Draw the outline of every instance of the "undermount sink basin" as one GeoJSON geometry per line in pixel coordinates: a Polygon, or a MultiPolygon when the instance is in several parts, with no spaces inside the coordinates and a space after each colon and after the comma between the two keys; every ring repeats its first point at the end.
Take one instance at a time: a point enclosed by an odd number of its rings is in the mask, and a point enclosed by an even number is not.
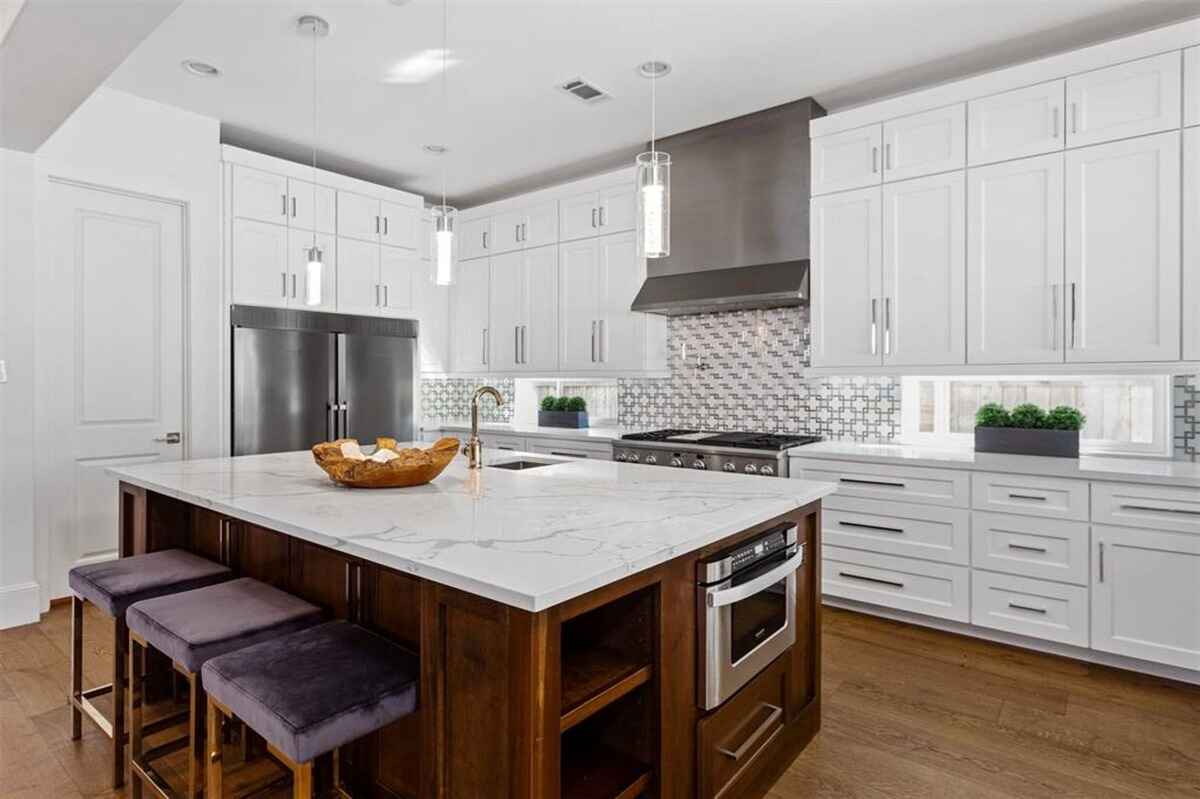
{"type": "Polygon", "coordinates": [[[495,468],[511,470],[515,471],[531,469],[540,467],[556,465],[561,462],[553,461],[538,461],[521,459],[517,460],[491,464],[487,464],[487,468],[495,468]]]}

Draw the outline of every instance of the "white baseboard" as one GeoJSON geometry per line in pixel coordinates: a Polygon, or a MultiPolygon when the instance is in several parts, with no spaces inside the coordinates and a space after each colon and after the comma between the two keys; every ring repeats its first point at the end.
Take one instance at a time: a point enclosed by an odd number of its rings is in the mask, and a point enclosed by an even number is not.
{"type": "Polygon", "coordinates": [[[1200,685],[1200,672],[1107,653],[1085,648],[988,629],[970,624],[940,619],[909,612],[827,595],[822,595],[824,605],[917,625],[1082,661],[1136,672],[1186,683],[1200,685]]]}
{"type": "Polygon", "coordinates": [[[39,622],[41,609],[40,586],[35,581],[7,586],[0,586],[0,629],[4,629],[39,622]]]}

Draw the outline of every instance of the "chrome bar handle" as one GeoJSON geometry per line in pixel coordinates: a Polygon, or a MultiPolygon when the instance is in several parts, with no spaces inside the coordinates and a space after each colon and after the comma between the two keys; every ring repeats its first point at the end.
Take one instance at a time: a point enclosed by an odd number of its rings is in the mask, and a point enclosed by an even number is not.
{"type": "Polygon", "coordinates": [[[890,356],[892,348],[891,335],[891,297],[884,297],[884,356],[890,356]]]}
{"type": "Polygon", "coordinates": [[[871,323],[870,327],[871,353],[873,356],[878,354],[878,298],[872,298],[871,303],[871,323]]]}
{"type": "Polygon", "coordinates": [[[1059,108],[1056,104],[1052,109],[1052,138],[1058,139],[1059,135],[1059,108]]]}
{"type": "Polygon", "coordinates": [[[1078,134],[1078,106],[1077,102],[1072,102],[1070,107],[1071,113],[1071,122],[1072,128],[1071,132],[1074,134],[1078,134]]]}
{"type": "Polygon", "coordinates": [[[383,235],[388,237],[389,233],[389,224],[388,217],[384,216],[383,219],[383,235]]]}
{"type": "Polygon", "coordinates": [[[872,165],[871,169],[873,175],[878,173],[878,146],[872,146],[872,165]]]}
{"type": "Polygon", "coordinates": [[[294,219],[297,215],[297,201],[295,196],[293,195],[291,199],[291,214],[294,219]]]}
{"type": "Polygon", "coordinates": [[[383,284],[383,300],[382,307],[389,307],[389,284],[383,284]]]}
{"type": "Polygon", "coordinates": [[[293,272],[291,281],[292,285],[291,292],[291,297],[294,299],[297,295],[297,276],[293,272]]]}
{"type": "Polygon", "coordinates": [[[281,199],[282,207],[281,211],[282,215],[286,217],[288,213],[287,196],[286,192],[285,194],[281,194],[281,199]]]}
{"type": "Polygon", "coordinates": [[[1098,544],[1098,560],[1099,582],[1103,584],[1105,577],[1104,550],[1104,542],[1100,541],[1098,544]]]}
{"type": "Polygon", "coordinates": [[[595,320],[593,320],[591,326],[591,360],[593,363],[597,361],[596,352],[596,332],[597,324],[595,320]]]}
{"type": "Polygon", "coordinates": [[[482,233],[482,245],[483,249],[488,249],[488,231],[484,230],[482,233]]]}
{"type": "Polygon", "coordinates": [[[521,327],[521,360],[522,364],[528,364],[527,351],[527,326],[523,325],[521,327]]]}
{"type": "Polygon", "coordinates": [[[1058,313],[1059,299],[1059,284],[1054,282],[1051,286],[1052,299],[1051,318],[1051,335],[1052,351],[1057,351],[1059,344],[1058,340],[1059,336],[1059,317],[1058,313]]]}
{"type": "Polygon", "coordinates": [[[1010,542],[1007,547],[1012,550],[1033,552],[1043,554],[1047,553],[1047,548],[1020,544],[1010,542]]]}
{"type": "Polygon", "coordinates": [[[519,364],[521,363],[520,352],[520,326],[516,325],[514,328],[514,363],[519,364]]]}
{"type": "Polygon", "coordinates": [[[892,151],[891,142],[885,144],[885,154],[884,165],[885,171],[893,169],[892,162],[892,151]]]}
{"type": "Polygon", "coordinates": [[[1073,351],[1076,347],[1077,341],[1077,283],[1072,282],[1070,296],[1071,311],[1070,315],[1071,335],[1071,340],[1070,347],[1073,351]]]}
{"type": "Polygon", "coordinates": [[[721,589],[708,589],[706,603],[709,608],[718,608],[744,600],[761,592],[767,588],[791,575],[805,563],[805,545],[800,544],[795,554],[768,572],[740,585],[721,589]]]}
{"type": "Polygon", "coordinates": [[[375,217],[375,231],[376,235],[379,235],[381,231],[381,218],[378,214],[375,217]]]}
{"type": "Polygon", "coordinates": [[[605,211],[606,211],[605,206],[600,206],[598,210],[599,210],[599,223],[601,227],[606,226],[605,211]]]}
{"type": "Polygon", "coordinates": [[[592,228],[597,228],[597,210],[594,206],[591,210],[591,224],[592,228]]]}
{"type": "Polygon", "coordinates": [[[281,296],[285,298],[287,297],[287,275],[286,271],[281,273],[282,284],[281,289],[281,296]]]}
{"type": "Polygon", "coordinates": [[[481,365],[487,365],[487,328],[483,328],[481,331],[481,365]]]}
{"type": "Polygon", "coordinates": [[[599,362],[603,363],[606,362],[605,331],[605,320],[598,320],[598,329],[599,333],[597,349],[599,362]]]}

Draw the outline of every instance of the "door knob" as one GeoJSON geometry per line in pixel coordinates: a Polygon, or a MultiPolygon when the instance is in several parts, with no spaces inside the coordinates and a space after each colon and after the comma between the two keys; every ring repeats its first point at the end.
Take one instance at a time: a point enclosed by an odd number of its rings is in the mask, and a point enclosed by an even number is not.
{"type": "Polygon", "coordinates": [[[177,432],[169,432],[163,436],[159,436],[152,439],[156,442],[171,444],[177,444],[181,443],[181,433],[177,432]]]}

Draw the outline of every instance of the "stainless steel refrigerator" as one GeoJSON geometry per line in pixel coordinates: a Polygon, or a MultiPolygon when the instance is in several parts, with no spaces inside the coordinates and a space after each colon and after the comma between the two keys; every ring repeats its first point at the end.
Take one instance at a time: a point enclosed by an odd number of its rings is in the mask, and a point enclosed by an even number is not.
{"type": "Polygon", "coordinates": [[[402,441],[415,439],[414,418],[418,325],[416,321],[244,306],[231,307],[232,384],[232,454],[241,455],[309,449],[314,443],[349,436],[371,444],[379,436],[389,436],[402,441]]]}

